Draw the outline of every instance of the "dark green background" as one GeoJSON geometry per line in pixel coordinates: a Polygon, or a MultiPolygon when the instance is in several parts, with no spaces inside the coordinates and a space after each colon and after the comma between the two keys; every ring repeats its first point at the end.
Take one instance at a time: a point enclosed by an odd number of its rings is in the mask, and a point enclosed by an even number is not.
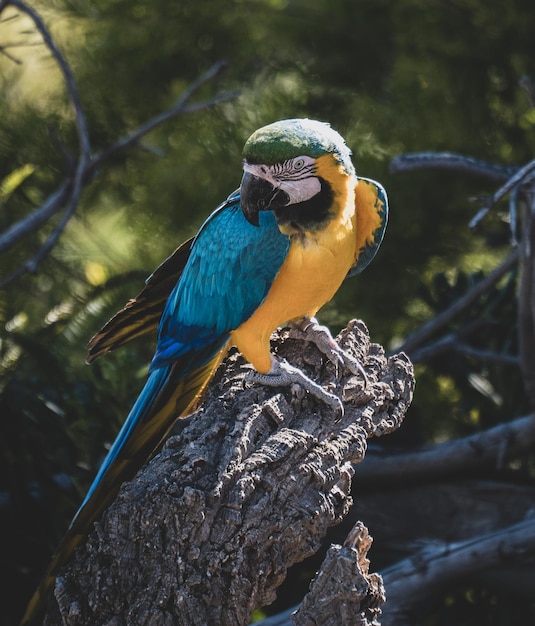
{"type": "MultiPolygon", "coordinates": [[[[187,85],[218,60],[227,60],[228,68],[194,97],[201,100],[235,88],[242,94],[229,102],[172,120],[144,138],[142,145],[115,156],[84,190],[75,217],[36,275],[19,278],[0,293],[0,469],[0,551],[7,593],[1,611],[10,624],[16,619],[142,384],[154,341],[143,341],[89,367],[84,365],[86,341],[112,313],[139,290],[145,277],[183,240],[192,235],[213,208],[238,186],[241,176],[241,146],[253,130],[276,119],[304,116],[328,121],[345,137],[353,152],[358,174],[380,180],[389,192],[391,217],[384,243],[370,269],[344,286],[319,317],[337,331],[353,316],[365,320],[373,339],[389,349],[463,293],[509,251],[507,204],[497,207],[474,232],[467,225],[480,206],[468,198],[496,190],[484,180],[443,172],[390,175],[390,158],[411,151],[453,151],[505,165],[522,165],[534,156],[535,112],[517,81],[523,75],[535,76],[533,49],[535,6],[532,0],[491,1],[471,0],[246,0],[59,1],[37,5],[74,72],[89,126],[93,150],[102,149],[173,103],[187,85]]],[[[67,161],[56,146],[59,140],[75,156],[77,147],[72,114],[53,60],[44,46],[8,48],[21,65],[0,54],[0,181],[29,164],[33,173],[0,197],[0,227],[2,231],[40,203],[63,179],[67,161]]],[[[398,444],[430,442],[474,431],[522,414],[527,409],[517,368],[484,365],[459,355],[417,366],[416,397],[398,444]]],[[[457,325],[486,317],[491,322],[475,328],[471,341],[481,349],[517,353],[515,279],[514,275],[476,305],[457,325]]],[[[465,623],[467,601],[488,616],[488,624],[508,624],[492,607],[503,600],[495,591],[450,595],[428,610],[425,624],[465,623]]],[[[36,251],[55,225],[53,221],[0,258],[1,275],[6,275],[36,251]]],[[[40,41],[22,18],[0,22],[0,43],[40,41]]],[[[518,465],[512,479],[531,482],[529,459],[518,465]]],[[[526,616],[530,597],[518,598],[526,616]]]]}

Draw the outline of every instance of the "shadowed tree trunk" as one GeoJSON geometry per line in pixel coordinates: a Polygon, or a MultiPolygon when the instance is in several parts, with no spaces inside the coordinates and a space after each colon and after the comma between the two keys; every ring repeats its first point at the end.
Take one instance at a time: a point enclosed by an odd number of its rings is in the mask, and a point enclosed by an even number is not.
{"type": "MultiPolygon", "coordinates": [[[[234,352],[218,370],[200,412],[180,423],[181,432],[169,440],[160,454],[129,483],[125,484],[116,500],[58,578],[45,624],[210,624],[247,625],[253,609],[271,603],[289,567],[317,551],[328,528],[344,519],[352,504],[350,492],[355,463],[363,459],[368,438],[390,433],[399,426],[412,398],[414,381],[411,363],[403,353],[387,359],[381,346],[370,344],[367,331],[361,322],[352,322],[337,338],[343,348],[363,362],[369,383],[327,362],[314,345],[288,338],[283,331],[272,343],[279,356],[302,368],[311,377],[343,398],[346,413],[342,417],[298,388],[276,390],[248,384],[243,377],[250,367],[234,352]]],[[[355,624],[375,624],[385,597],[380,577],[369,573],[366,553],[371,542],[364,527],[357,524],[342,547],[332,547],[295,620],[297,624],[312,624],[327,609],[331,616],[350,611],[355,614],[355,624]]]]}

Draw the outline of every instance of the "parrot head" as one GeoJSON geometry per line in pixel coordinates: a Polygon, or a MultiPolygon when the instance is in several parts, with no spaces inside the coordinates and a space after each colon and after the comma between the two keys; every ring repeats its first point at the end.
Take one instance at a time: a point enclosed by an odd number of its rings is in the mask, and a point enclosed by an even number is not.
{"type": "Polygon", "coordinates": [[[251,224],[259,226],[259,211],[273,211],[280,227],[296,231],[319,229],[329,219],[334,191],[331,181],[321,175],[319,160],[329,158],[341,177],[356,176],[351,159],[351,152],[342,137],[326,123],[307,119],[289,119],[276,122],[263,127],[253,133],[244,146],[243,178],[241,184],[241,207],[244,215],[251,224]]]}

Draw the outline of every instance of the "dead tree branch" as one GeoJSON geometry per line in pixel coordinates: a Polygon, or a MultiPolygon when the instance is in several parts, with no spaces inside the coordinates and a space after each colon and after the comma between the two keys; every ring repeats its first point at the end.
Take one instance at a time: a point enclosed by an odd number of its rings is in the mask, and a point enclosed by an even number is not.
{"type": "Polygon", "coordinates": [[[318,624],[345,624],[353,626],[379,626],[381,607],[385,601],[385,593],[381,577],[376,574],[369,574],[369,562],[367,556],[372,540],[362,523],[358,522],[348,535],[343,546],[335,545],[331,546],[321,567],[311,585],[310,590],[292,618],[294,626],[314,626],[318,624]]]}
{"type": "Polygon", "coordinates": [[[474,217],[468,225],[473,229],[487,213],[494,206],[508,193],[516,189],[521,187],[527,183],[533,178],[533,174],[535,170],[535,160],[533,160],[514,173],[487,201],[480,211],[474,217]]]}
{"type": "MultiPolygon", "coordinates": [[[[353,321],[338,339],[343,347],[364,363],[370,384],[364,388],[362,379],[325,362],[314,346],[282,335],[275,343],[277,353],[344,398],[345,413],[342,419],[297,388],[276,393],[263,387],[244,387],[244,375],[248,368],[236,353],[219,370],[203,407],[132,482],[124,485],[117,499],[56,582],[54,602],[50,602],[46,625],[110,623],[113,619],[139,624],[248,624],[252,609],[271,603],[288,567],[317,551],[328,527],[338,523],[347,513],[351,504],[350,491],[354,467],[364,456],[367,438],[387,434],[398,427],[411,400],[414,383],[411,364],[404,354],[386,358],[381,347],[370,342],[363,324],[353,321]]],[[[379,579],[368,573],[365,552],[369,543],[361,528],[343,549],[340,558],[352,572],[360,568],[358,588],[370,621],[359,623],[372,625],[383,595],[379,579]]]]}
{"type": "MultiPolygon", "coordinates": [[[[532,451],[535,445],[535,415],[531,414],[473,435],[410,453],[393,455],[368,454],[359,469],[359,483],[372,497],[381,485],[396,485],[396,491],[379,497],[376,506],[379,518],[389,515],[396,520],[403,516],[403,523],[391,524],[390,538],[397,550],[402,544],[408,553],[417,533],[416,521],[400,511],[414,508],[418,513],[418,524],[450,538],[459,532],[459,510],[466,516],[464,532],[480,536],[459,537],[459,542],[435,544],[382,572],[387,595],[381,623],[385,626],[404,626],[411,623],[411,614],[419,604],[446,584],[461,580],[487,568],[496,568],[518,559],[533,559],[535,555],[535,517],[503,529],[503,523],[514,523],[512,519],[504,520],[494,511],[494,527],[484,527],[489,518],[473,511],[475,498],[463,506],[460,485],[437,484],[438,478],[455,478],[467,489],[466,477],[483,468],[502,469],[506,461],[532,451]],[[440,497],[440,504],[435,500],[435,511],[419,504],[425,501],[433,509],[433,496],[426,495],[426,490],[440,497]],[[392,502],[398,499],[398,509],[385,507],[385,496],[392,502]],[[447,515],[444,510],[444,494],[451,491],[447,515]],[[434,522],[419,519],[427,514],[434,522]],[[497,520],[501,520],[501,528],[496,530],[497,520]],[[448,522],[456,528],[447,529],[448,522]]],[[[490,358],[505,364],[520,364],[528,393],[535,407],[535,265],[533,254],[535,243],[535,160],[520,168],[502,168],[457,155],[425,153],[420,155],[407,155],[394,160],[392,170],[398,172],[423,169],[446,169],[479,176],[504,183],[496,192],[484,200],[484,206],[470,222],[472,228],[508,193],[512,238],[515,244],[517,214],[522,210],[521,243],[501,265],[448,309],[416,331],[401,347],[418,361],[440,351],[455,350],[477,358],[490,358]],[[425,345],[513,268],[517,262],[520,268],[519,329],[520,358],[492,354],[475,349],[459,339],[469,337],[469,328],[452,332],[436,340],[434,345],[425,345]]],[[[506,513],[515,520],[521,519],[531,507],[532,492],[523,501],[515,498],[514,512],[508,509],[506,513]]],[[[495,501],[503,509],[504,497],[495,501]]],[[[385,534],[379,541],[385,542],[385,534]]]]}
{"type": "Polygon", "coordinates": [[[497,568],[516,560],[530,558],[535,558],[535,518],[531,517],[525,521],[489,534],[453,544],[439,545],[432,545],[415,555],[381,572],[388,594],[381,621],[382,626],[403,626],[412,624],[410,617],[411,612],[420,602],[446,583],[450,583],[488,568],[497,568]]]}
{"type": "Polygon", "coordinates": [[[478,360],[484,362],[504,365],[518,367],[521,362],[517,356],[492,352],[487,350],[482,350],[474,347],[463,341],[460,336],[461,333],[452,333],[443,337],[434,343],[424,346],[417,350],[411,353],[411,360],[415,363],[423,363],[429,361],[437,356],[447,353],[458,353],[478,360]]]}
{"type": "Polygon", "coordinates": [[[485,293],[492,287],[501,280],[501,278],[514,268],[520,257],[520,253],[518,249],[514,249],[500,266],[499,266],[447,309],[433,318],[428,322],[424,324],[404,341],[399,350],[407,353],[410,355],[423,345],[433,336],[446,327],[459,315],[471,306],[485,293]]]}
{"type": "Polygon", "coordinates": [[[39,207],[7,229],[0,237],[0,254],[9,250],[25,237],[36,231],[59,213],[64,213],[45,242],[34,255],[10,274],[0,279],[0,288],[26,272],[35,272],[39,264],[48,254],[57,242],[77,207],[83,187],[91,181],[96,170],[113,155],[139,142],[142,137],[162,124],[179,115],[199,110],[236,97],[238,92],[222,92],[210,99],[198,102],[190,102],[191,98],[200,88],[219,74],[225,65],[224,61],[217,63],[188,87],[169,110],[159,114],[146,122],[137,129],[100,152],[92,153],[86,120],[74,77],[67,61],[56,45],[49,31],[38,13],[22,0],[6,0],[0,4],[0,14],[6,8],[11,6],[28,15],[35,25],[47,47],[61,70],[74,114],[79,146],[79,153],[74,165],[58,188],[47,197],[39,207]]]}
{"type": "Polygon", "coordinates": [[[423,152],[419,153],[406,154],[395,157],[391,160],[390,169],[391,173],[402,173],[429,169],[436,170],[443,170],[462,173],[471,175],[480,176],[494,182],[501,182],[507,180],[517,172],[518,168],[514,167],[501,166],[471,157],[447,152],[423,152]]]}
{"type": "Polygon", "coordinates": [[[482,432],[433,446],[427,449],[403,454],[389,454],[384,456],[377,454],[368,454],[359,471],[360,480],[369,484],[390,484],[393,480],[398,484],[414,480],[450,476],[478,468],[489,467],[500,469],[507,459],[515,458],[533,449],[535,445],[535,415],[531,414],[499,425],[482,432]]]}
{"type": "MultiPolygon", "coordinates": [[[[329,533],[330,540],[344,542],[344,536],[359,517],[373,533],[379,552],[375,552],[375,558],[382,558],[378,554],[412,554],[417,550],[412,559],[414,565],[424,571],[427,556],[432,557],[449,546],[478,541],[492,534],[502,533],[505,528],[518,524],[518,520],[527,519],[533,514],[534,487],[490,481],[435,482],[428,484],[414,484],[383,490],[371,485],[369,490],[359,474],[353,489],[356,501],[350,512],[343,522],[329,533]],[[422,529],[425,529],[425,544],[435,549],[422,552],[422,529]]],[[[299,607],[294,606],[259,622],[254,626],[292,626],[292,616],[299,607]]],[[[393,614],[395,609],[392,605],[395,599],[390,593],[390,586],[385,586],[387,602],[384,612],[393,614]]],[[[413,594],[412,600],[428,598],[430,589],[423,588],[421,593],[413,594]]],[[[509,570],[517,561],[514,556],[504,559],[504,564],[509,570]]],[[[480,580],[479,572],[469,572],[471,584],[480,580]]],[[[311,622],[315,624],[339,624],[344,623],[335,619],[329,622],[311,622]]],[[[495,568],[494,580],[500,580],[500,568],[495,568]]],[[[394,566],[380,573],[384,575],[393,570],[394,566]]],[[[460,578],[465,573],[459,572],[455,579],[460,578]]],[[[483,568],[480,573],[483,577],[487,573],[483,568]]],[[[359,611],[355,611],[355,621],[359,616],[359,611]]],[[[401,587],[401,579],[394,583],[401,587]]],[[[392,577],[385,581],[390,585],[392,577]]],[[[348,624],[356,623],[350,620],[348,624]]]]}
{"type": "Polygon", "coordinates": [[[334,542],[343,542],[351,527],[360,519],[373,534],[375,559],[397,560],[414,553],[422,547],[422,541],[448,543],[462,541],[489,533],[517,523],[534,513],[535,486],[527,484],[519,485],[513,480],[502,480],[485,478],[473,479],[474,472],[463,472],[463,474],[450,478],[425,481],[425,476],[414,482],[395,484],[391,483],[383,488],[358,476],[353,488],[355,505],[342,523],[329,532],[329,539],[334,542]]]}

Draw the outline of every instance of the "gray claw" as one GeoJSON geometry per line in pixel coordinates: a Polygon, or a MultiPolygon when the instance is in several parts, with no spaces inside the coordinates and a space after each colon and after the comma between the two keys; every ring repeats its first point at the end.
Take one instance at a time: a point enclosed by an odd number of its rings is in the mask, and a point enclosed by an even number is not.
{"type": "Polygon", "coordinates": [[[333,410],[341,416],[345,413],[341,400],[335,395],[329,392],[306,376],[301,370],[291,365],[285,360],[272,359],[272,368],[268,373],[262,374],[255,371],[248,372],[246,379],[252,382],[272,387],[287,386],[294,384],[298,384],[316,398],[334,409],[333,410]]]}
{"type": "Polygon", "coordinates": [[[312,317],[310,318],[304,318],[298,322],[293,324],[290,329],[290,337],[302,339],[313,342],[322,353],[336,366],[343,365],[353,374],[362,376],[366,387],[368,383],[366,373],[362,364],[355,358],[347,353],[339,347],[328,328],[319,324],[316,318],[312,317]]]}

